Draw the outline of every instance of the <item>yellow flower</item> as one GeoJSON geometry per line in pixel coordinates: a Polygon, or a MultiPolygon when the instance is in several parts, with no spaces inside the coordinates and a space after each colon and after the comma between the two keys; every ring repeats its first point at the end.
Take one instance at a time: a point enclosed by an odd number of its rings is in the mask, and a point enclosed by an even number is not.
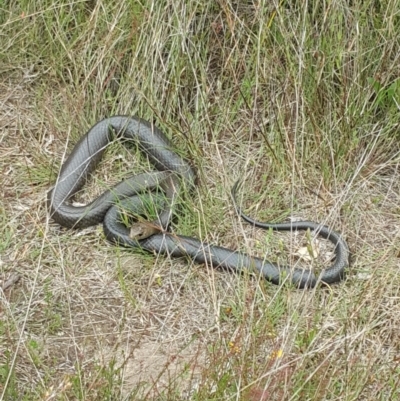
{"type": "Polygon", "coordinates": [[[283,350],[281,349],[276,350],[272,351],[270,355],[269,354],[269,359],[278,359],[282,357],[283,355],[283,350]]]}

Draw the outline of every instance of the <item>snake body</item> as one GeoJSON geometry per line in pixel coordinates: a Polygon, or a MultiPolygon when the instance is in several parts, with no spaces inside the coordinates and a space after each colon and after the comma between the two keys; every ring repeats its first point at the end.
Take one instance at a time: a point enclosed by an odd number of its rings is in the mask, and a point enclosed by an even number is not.
{"type": "Polygon", "coordinates": [[[108,209],[119,200],[126,198],[144,191],[153,190],[167,180],[172,181],[171,185],[175,185],[177,192],[179,185],[177,175],[188,185],[193,185],[195,175],[189,164],[173,151],[173,145],[165,135],[156,127],[143,119],[124,116],[115,116],[103,120],[92,127],[78,142],[62,167],[55,186],[48,194],[48,203],[51,217],[60,225],[70,228],[83,228],[101,223],[108,209]],[[121,182],[112,188],[106,191],[88,205],[79,207],[70,205],[67,201],[78,191],[82,188],[91,172],[95,169],[107,146],[113,139],[113,135],[136,141],[141,149],[149,158],[158,171],[156,172],[137,175],[121,182]],[[172,171],[176,175],[171,175],[172,171]]]}
{"type": "MultiPolygon", "coordinates": [[[[189,188],[194,185],[194,172],[188,163],[173,151],[173,146],[165,134],[153,125],[139,118],[126,116],[115,116],[101,121],[91,128],[86,135],[81,138],[62,167],[54,188],[48,193],[48,203],[51,216],[61,226],[79,228],[97,224],[103,221],[104,232],[108,240],[126,247],[136,247],[152,252],[178,257],[186,256],[199,263],[203,263],[237,272],[253,271],[275,284],[280,284],[285,276],[289,277],[294,286],[301,288],[315,287],[319,281],[329,284],[343,279],[345,271],[349,264],[349,251],[346,243],[341,236],[328,227],[312,222],[303,222],[272,224],[258,222],[243,214],[237,205],[238,214],[251,224],[264,228],[270,228],[274,230],[316,230],[318,234],[335,244],[335,262],[331,267],[323,271],[318,277],[310,270],[286,267],[281,267],[266,260],[201,241],[195,238],[172,234],[166,230],[171,216],[171,205],[162,206],[158,224],[162,227],[152,232],[149,237],[142,239],[132,238],[130,230],[121,222],[120,209],[126,209],[140,212],[140,208],[144,198],[138,194],[153,190],[161,184],[164,185],[167,200],[172,201],[182,184],[189,188]],[[105,148],[113,138],[112,133],[120,137],[135,140],[156,168],[157,172],[143,174],[127,179],[101,195],[87,206],[77,207],[68,204],[68,200],[84,185],[88,176],[95,168],[105,148]]],[[[236,184],[231,192],[234,198],[237,190],[236,184]]],[[[158,198],[155,203],[161,204],[166,200],[158,198]]]]}

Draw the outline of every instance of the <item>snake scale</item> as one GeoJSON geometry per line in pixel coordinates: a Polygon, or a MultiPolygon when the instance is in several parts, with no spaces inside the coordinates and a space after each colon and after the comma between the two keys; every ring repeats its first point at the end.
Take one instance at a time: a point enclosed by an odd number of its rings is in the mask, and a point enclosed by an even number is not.
{"type": "MultiPolygon", "coordinates": [[[[174,234],[167,231],[172,214],[174,203],[182,188],[191,189],[195,184],[195,173],[189,164],[174,151],[174,146],[164,133],[152,124],[140,118],[128,116],[113,116],[97,123],[78,142],[62,167],[54,187],[48,194],[48,205],[51,218],[62,226],[70,228],[83,228],[103,222],[104,231],[107,239],[117,244],[128,247],[137,247],[152,252],[178,257],[186,256],[199,263],[207,263],[213,266],[237,272],[253,271],[275,284],[280,284],[286,276],[298,288],[314,288],[318,282],[329,284],[343,279],[349,263],[349,249],[342,236],[326,226],[308,221],[274,224],[258,222],[243,214],[240,208],[235,204],[238,214],[251,224],[262,228],[276,230],[314,230],[322,237],[332,242],[335,246],[335,262],[317,277],[311,270],[279,266],[266,260],[222,247],[206,243],[195,238],[174,234]],[[107,146],[116,137],[135,141],[157,170],[151,173],[145,173],[126,179],[102,194],[86,206],[74,206],[69,203],[70,198],[83,187],[88,177],[95,168],[107,146]],[[135,211],[140,214],[146,201],[154,201],[159,207],[158,219],[153,222],[136,223],[136,229],[130,229],[121,222],[121,208],[135,211]],[[148,193],[160,187],[165,192],[165,196],[155,195],[150,199],[148,193]]],[[[234,201],[237,189],[236,183],[232,190],[234,201]]]]}

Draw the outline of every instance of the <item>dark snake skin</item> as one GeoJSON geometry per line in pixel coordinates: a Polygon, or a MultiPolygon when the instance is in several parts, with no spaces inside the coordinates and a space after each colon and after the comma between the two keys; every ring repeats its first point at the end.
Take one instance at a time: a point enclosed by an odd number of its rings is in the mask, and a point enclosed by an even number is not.
{"type": "MultiPolygon", "coordinates": [[[[339,234],[327,227],[313,222],[301,222],[274,224],[257,222],[242,214],[240,208],[236,206],[239,215],[250,223],[259,227],[277,230],[313,230],[334,244],[336,260],[330,268],[326,269],[317,277],[312,271],[287,267],[280,267],[266,260],[206,243],[194,238],[174,234],[166,231],[171,213],[169,205],[161,207],[160,216],[169,216],[160,220],[160,232],[142,240],[130,239],[130,230],[121,221],[120,210],[128,210],[142,215],[143,204],[149,201],[148,195],[137,195],[153,189],[166,180],[172,173],[180,179],[174,180],[175,190],[179,191],[181,185],[191,188],[194,181],[194,172],[188,164],[172,150],[173,146],[163,133],[151,124],[138,118],[122,116],[115,116],[99,122],[80,140],[63,166],[55,186],[48,196],[50,214],[55,221],[64,226],[78,228],[89,226],[103,221],[104,231],[108,240],[126,247],[137,247],[148,251],[176,257],[186,256],[199,263],[206,263],[216,267],[238,272],[251,271],[276,284],[280,284],[286,276],[294,286],[300,288],[314,288],[319,282],[330,284],[344,279],[345,270],[349,265],[349,251],[346,243],[339,234]],[[67,200],[81,188],[101,157],[103,151],[112,138],[112,130],[119,136],[137,141],[140,147],[159,171],[137,176],[124,181],[103,194],[87,206],[77,208],[68,204],[67,200]]],[[[165,204],[165,199],[155,194],[151,199],[157,204],[165,204]]],[[[237,187],[236,183],[231,193],[235,198],[237,187]]]]}
{"type": "MultiPolygon", "coordinates": [[[[103,120],[92,127],[80,140],[76,145],[61,169],[54,188],[48,194],[48,204],[51,217],[60,225],[70,228],[83,228],[101,223],[108,209],[119,200],[126,198],[130,196],[157,188],[160,184],[171,177],[171,172],[175,173],[188,185],[192,186],[195,176],[193,171],[187,163],[173,151],[174,147],[165,135],[155,126],[144,120],[127,116],[115,116],[103,120]],[[94,170],[107,146],[113,139],[113,133],[118,137],[136,141],[142,150],[149,158],[152,163],[159,171],[137,175],[121,182],[101,195],[88,205],[79,207],[69,205],[68,200],[82,188],[91,172],[94,170]]],[[[180,184],[173,178],[177,192],[180,184]]]]}

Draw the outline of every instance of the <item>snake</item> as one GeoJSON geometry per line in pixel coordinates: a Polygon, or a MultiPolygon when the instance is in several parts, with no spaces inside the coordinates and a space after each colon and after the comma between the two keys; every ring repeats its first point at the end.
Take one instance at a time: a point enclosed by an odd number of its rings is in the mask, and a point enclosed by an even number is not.
{"type": "Polygon", "coordinates": [[[137,248],[153,253],[174,257],[187,257],[195,262],[238,273],[250,272],[264,278],[274,284],[280,284],[287,279],[295,288],[313,288],[320,283],[325,285],[334,283],[343,279],[349,264],[350,252],[347,244],[341,235],[327,226],[310,221],[300,221],[273,224],[256,221],[243,213],[236,199],[239,186],[239,181],[232,187],[231,194],[238,215],[253,226],[278,231],[311,230],[333,243],[335,259],[331,266],[316,274],[312,270],[279,265],[265,259],[205,242],[196,238],[173,233],[169,228],[178,199],[182,194],[191,190],[196,184],[196,175],[193,168],[176,150],[170,139],[155,125],[139,117],[116,115],[102,120],[93,126],[77,143],[61,168],[53,188],[48,192],[47,199],[49,214],[54,221],[63,227],[79,229],[103,223],[104,234],[108,241],[123,247],[137,248]],[[156,169],[152,172],[144,173],[129,177],[107,190],[91,202],[84,206],[75,206],[70,200],[83,187],[101,159],[105,150],[110,143],[120,139],[135,143],[156,169]],[[138,221],[130,227],[126,223],[125,214],[143,215],[147,203],[153,203],[157,211],[157,218],[152,221],[138,221]]]}

